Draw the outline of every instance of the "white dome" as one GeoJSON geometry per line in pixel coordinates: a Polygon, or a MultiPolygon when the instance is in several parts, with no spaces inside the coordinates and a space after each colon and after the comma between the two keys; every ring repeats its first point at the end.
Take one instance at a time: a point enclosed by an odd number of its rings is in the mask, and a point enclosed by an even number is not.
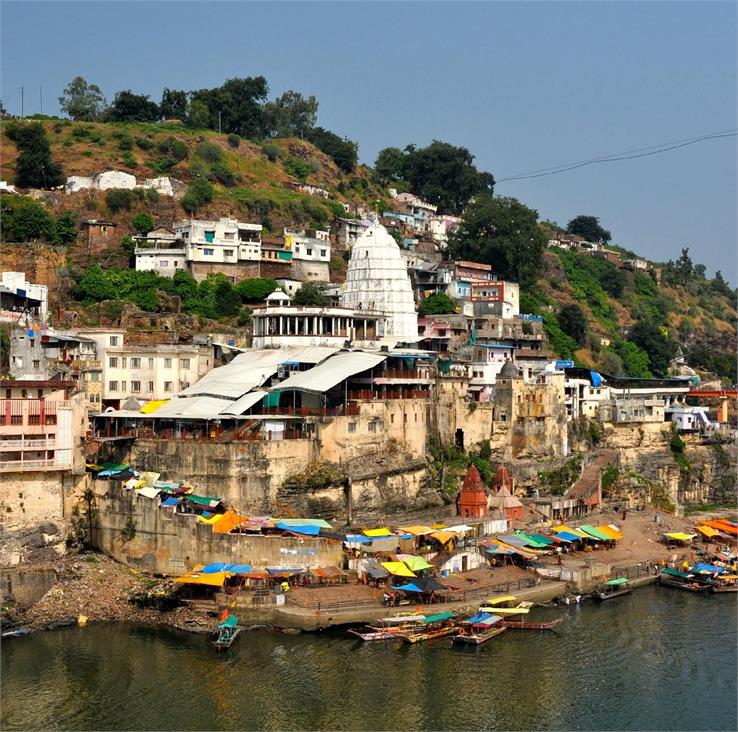
{"type": "Polygon", "coordinates": [[[357,239],[353,247],[347,270],[346,279],[340,299],[341,306],[356,310],[361,309],[383,312],[387,317],[386,336],[405,342],[414,342],[418,340],[417,318],[412,288],[405,261],[395,240],[381,224],[373,223],[357,239]]]}

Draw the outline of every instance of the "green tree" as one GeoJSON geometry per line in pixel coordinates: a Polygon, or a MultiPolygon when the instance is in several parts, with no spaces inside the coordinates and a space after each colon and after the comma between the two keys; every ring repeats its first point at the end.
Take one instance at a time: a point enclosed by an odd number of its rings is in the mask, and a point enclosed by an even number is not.
{"type": "Polygon", "coordinates": [[[265,126],[263,105],[268,93],[268,83],[262,75],[256,77],[236,78],[227,80],[222,86],[211,89],[203,89],[193,92],[191,98],[190,123],[192,127],[207,127],[227,133],[236,133],[242,137],[251,139],[261,137],[265,126]],[[196,102],[202,103],[204,108],[198,107],[198,116],[207,109],[208,119],[206,124],[195,124],[193,118],[194,106],[196,102]]]}
{"type": "Polygon", "coordinates": [[[113,299],[117,296],[115,287],[98,264],[92,264],[85,272],[74,293],[76,298],[81,301],[87,301],[100,302],[106,300],[113,299]]]}
{"type": "Polygon", "coordinates": [[[323,306],[327,305],[328,301],[320,288],[315,283],[307,282],[302,285],[296,292],[294,298],[294,304],[305,306],[323,306]]]}
{"type": "Polygon", "coordinates": [[[632,327],[628,335],[628,340],[637,346],[648,355],[650,368],[653,373],[660,377],[665,376],[670,362],[676,351],[677,345],[660,327],[649,321],[641,320],[632,327]]]}
{"type": "Polygon", "coordinates": [[[30,242],[38,240],[52,241],[55,236],[55,226],[54,221],[43,205],[31,198],[23,196],[14,196],[6,195],[1,198],[2,215],[0,221],[3,241],[14,242],[30,242]]]}
{"type": "Polygon", "coordinates": [[[196,213],[201,206],[212,201],[214,194],[213,188],[208,181],[203,178],[197,178],[191,183],[181,201],[182,207],[189,213],[196,213]]]}
{"type": "Polygon", "coordinates": [[[266,104],[264,110],[267,136],[276,137],[304,137],[310,129],[314,128],[317,118],[318,102],[314,96],[305,97],[299,92],[288,90],[272,102],[266,104]]]}
{"type": "Polygon", "coordinates": [[[585,315],[580,306],[576,304],[567,304],[560,309],[558,319],[559,325],[563,332],[575,340],[581,346],[585,345],[587,333],[587,323],[585,315]]]}
{"type": "Polygon", "coordinates": [[[404,179],[405,159],[405,153],[396,147],[389,147],[383,149],[379,152],[375,162],[375,170],[380,179],[384,182],[389,183],[404,179]]]}
{"type": "Polygon", "coordinates": [[[208,127],[210,123],[210,111],[206,103],[199,99],[193,99],[190,105],[187,120],[188,126],[195,129],[203,129],[208,127]]]}
{"type": "Polygon", "coordinates": [[[71,211],[65,211],[57,218],[56,222],[55,241],[63,245],[70,245],[75,243],[78,235],[78,224],[77,215],[71,211]]]}
{"type": "Polygon", "coordinates": [[[478,171],[474,163],[474,156],[465,148],[434,140],[429,146],[418,149],[409,145],[405,150],[404,177],[410,185],[413,192],[429,202],[437,205],[442,212],[461,215],[470,199],[475,196],[489,195],[493,194],[494,178],[490,173],[478,171]]]}
{"type": "Polygon", "coordinates": [[[356,166],[358,159],[358,144],[347,139],[343,139],[334,133],[321,127],[313,127],[305,135],[306,139],[331,158],[340,169],[345,172],[351,172],[356,166]]]}
{"type": "Polygon", "coordinates": [[[145,237],[151,231],[155,228],[155,223],[151,215],[147,212],[141,212],[134,217],[131,222],[133,227],[138,234],[145,237]]]}
{"type": "Polygon", "coordinates": [[[254,303],[264,301],[266,297],[278,288],[277,282],[272,279],[251,278],[240,281],[235,286],[236,290],[244,303],[254,303]]]}
{"type": "Polygon", "coordinates": [[[418,309],[418,315],[420,316],[455,313],[455,308],[453,300],[445,293],[440,292],[422,300],[418,309]]]}
{"type": "Polygon", "coordinates": [[[230,282],[226,280],[222,280],[217,283],[215,290],[216,308],[219,315],[230,317],[238,315],[241,308],[241,299],[239,294],[234,288],[230,282]]]}
{"type": "Polygon", "coordinates": [[[14,124],[7,127],[6,132],[10,138],[17,146],[19,153],[15,166],[15,185],[26,188],[41,188],[48,189],[59,185],[64,182],[64,177],[61,167],[51,160],[51,150],[46,132],[41,122],[35,122],[28,124],[14,124]]]}
{"type": "Polygon", "coordinates": [[[106,190],[106,204],[111,213],[115,213],[121,210],[129,210],[132,208],[134,199],[133,192],[128,189],[114,189],[116,188],[106,190]]]}
{"type": "Polygon", "coordinates": [[[602,227],[599,222],[599,218],[589,215],[580,215],[569,221],[567,228],[567,233],[579,235],[589,242],[597,242],[605,244],[611,240],[611,236],[610,232],[602,227]]]}
{"type": "Polygon", "coordinates": [[[141,95],[133,93],[130,89],[116,93],[110,111],[112,121],[127,122],[139,121],[137,122],[156,121],[159,119],[160,114],[158,105],[150,99],[149,95],[141,95]]]}
{"type": "Polygon", "coordinates": [[[183,312],[194,312],[198,304],[198,285],[193,276],[186,272],[182,271],[178,271],[174,276],[172,280],[172,294],[179,296],[183,312]]]}
{"type": "Polygon", "coordinates": [[[188,110],[188,96],[187,92],[179,90],[172,90],[168,88],[164,88],[160,105],[159,106],[159,111],[162,119],[178,119],[184,122],[187,118],[188,110]]]}
{"type": "Polygon", "coordinates": [[[624,272],[613,265],[611,265],[602,272],[599,278],[600,283],[602,287],[607,293],[613,297],[618,298],[622,296],[625,286],[626,280],[626,276],[624,272]]]}
{"type": "Polygon", "coordinates": [[[606,374],[613,376],[624,376],[625,374],[624,364],[622,358],[609,349],[604,352],[602,363],[602,371],[606,374]]]}
{"type": "Polygon", "coordinates": [[[651,378],[652,374],[649,368],[649,356],[634,343],[620,340],[615,342],[612,347],[616,354],[622,359],[625,375],[629,377],[640,378],[651,378]]]}
{"type": "Polygon", "coordinates": [[[58,99],[61,111],[76,121],[93,121],[99,118],[106,106],[106,101],[99,87],[94,84],[89,84],[82,76],[77,76],[66,86],[62,95],[58,99]]]}
{"type": "Polygon", "coordinates": [[[492,265],[495,271],[505,279],[519,282],[524,288],[534,285],[542,270],[543,254],[546,243],[546,238],[537,223],[538,212],[529,208],[516,199],[508,197],[494,197],[489,194],[480,194],[466,208],[462,222],[453,230],[449,242],[449,253],[453,259],[469,260],[492,265]]]}

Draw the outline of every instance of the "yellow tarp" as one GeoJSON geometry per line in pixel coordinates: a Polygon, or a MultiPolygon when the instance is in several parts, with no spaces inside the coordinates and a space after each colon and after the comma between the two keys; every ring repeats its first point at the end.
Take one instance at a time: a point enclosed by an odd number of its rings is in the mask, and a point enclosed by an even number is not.
{"type": "Polygon", "coordinates": [[[381,562],[382,566],[391,574],[395,576],[410,577],[417,577],[407,566],[404,562],[396,562],[389,561],[387,562],[381,562]]]}
{"type": "Polygon", "coordinates": [[[418,536],[429,534],[433,534],[434,529],[428,526],[419,525],[417,526],[401,527],[401,531],[405,533],[409,533],[418,536]]]}
{"type": "Polygon", "coordinates": [[[480,607],[480,611],[483,612],[487,611],[501,616],[516,615],[524,615],[529,613],[531,609],[524,607],[507,608],[491,607],[480,607]]]}
{"type": "Polygon", "coordinates": [[[553,526],[553,531],[559,533],[557,532],[565,531],[586,539],[593,539],[593,537],[582,531],[578,529],[572,528],[565,525],[559,525],[554,527],[553,526]]]}
{"type": "Polygon", "coordinates": [[[199,574],[193,573],[174,579],[173,582],[183,584],[197,584],[202,585],[222,587],[228,574],[221,572],[217,572],[215,573],[205,573],[199,574]]]}
{"type": "Polygon", "coordinates": [[[512,602],[518,599],[516,596],[506,595],[508,596],[503,596],[492,598],[490,598],[487,602],[488,605],[496,605],[505,602],[512,602]]]}
{"type": "Polygon", "coordinates": [[[215,514],[209,518],[205,518],[202,516],[198,516],[198,521],[204,523],[213,525],[219,522],[223,518],[224,514],[215,514]]]}
{"type": "Polygon", "coordinates": [[[386,528],[379,528],[373,529],[364,530],[363,533],[365,536],[372,537],[377,537],[390,536],[391,532],[386,528]]]}
{"type": "Polygon", "coordinates": [[[663,534],[668,538],[680,541],[685,541],[690,540],[694,536],[689,534],[676,532],[672,532],[663,534]]]}
{"type": "Polygon", "coordinates": [[[622,533],[608,525],[603,525],[595,527],[597,530],[611,537],[616,540],[622,539],[622,533]]]}
{"type": "Polygon", "coordinates": [[[440,530],[448,528],[447,524],[441,523],[432,523],[431,527],[436,530],[440,530]]]}
{"type": "Polygon", "coordinates": [[[168,400],[154,400],[150,401],[145,404],[140,408],[140,412],[144,414],[148,414],[152,413],[156,411],[170,400],[166,399],[168,400]]]}
{"type": "Polygon", "coordinates": [[[228,511],[221,515],[221,519],[213,527],[213,533],[227,533],[238,526],[242,523],[248,520],[249,517],[241,515],[231,511],[228,511]]]}
{"type": "Polygon", "coordinates": [[[402,562],[407,565],[410,570],[417,571],[428,569],[434,566],[429,563],[423,558],[419,556],[413,556],[409,557],[405,557],[402,562]]]}
{"type": "Polygon", "coordinates": [[[153,487],[154,483],[159,479],[161,473],[150,471],[146,471],[140,474],[140,478],[144,485],[153,487]]]}
{"type": "Polygon", "coordinates": [[[707,526],[696,526],[696,530],[701,533],[706,537],[711,538],[720,533],[719,531],[711,527],[707,526]]]}
{"type": "Polygon", "coordinates": [[[447,531],[436,531],[429,535],[438,541],[443,545],[444,545],[457,538],[455,532],[447,531]]]}

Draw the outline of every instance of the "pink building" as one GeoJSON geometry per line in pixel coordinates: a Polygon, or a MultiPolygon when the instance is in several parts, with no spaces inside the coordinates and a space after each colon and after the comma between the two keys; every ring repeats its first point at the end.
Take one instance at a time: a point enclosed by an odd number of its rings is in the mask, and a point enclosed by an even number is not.
{"type": "Polygon", "coordinates": [[[63,381],[44,381],[2,380],[0,386],[0,426],[0,472],[63,471],[83,467],[82,439],[87,431],[87,421],[84,392],[79,390],[75,382],[63,381]]]}

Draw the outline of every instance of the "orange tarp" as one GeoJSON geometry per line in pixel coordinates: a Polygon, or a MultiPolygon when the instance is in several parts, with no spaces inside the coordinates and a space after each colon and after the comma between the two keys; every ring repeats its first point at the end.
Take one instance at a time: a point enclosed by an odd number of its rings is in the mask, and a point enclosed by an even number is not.
{"type": "Polygon", "coordinates": [[[611,537],[616,540],[622,539],[622,533],[608,525],[603,525],[595,527],[597,530],[611,537]]]}
{"type": "Polygon", "coordinates": [[[249,520],[249,516],[240,515],[232,511],[226,511],[218,522],[213,525],[213,533],[228,533],[242,523],[249,520]]]}
{"type": "Polygon", "coordinates": [[[738,536],[738,528],[724,521],[718,520],[712,520],[714,521],[704,522],[704,525],[717,529],[723,532],[734,536],[738,536]]]}

